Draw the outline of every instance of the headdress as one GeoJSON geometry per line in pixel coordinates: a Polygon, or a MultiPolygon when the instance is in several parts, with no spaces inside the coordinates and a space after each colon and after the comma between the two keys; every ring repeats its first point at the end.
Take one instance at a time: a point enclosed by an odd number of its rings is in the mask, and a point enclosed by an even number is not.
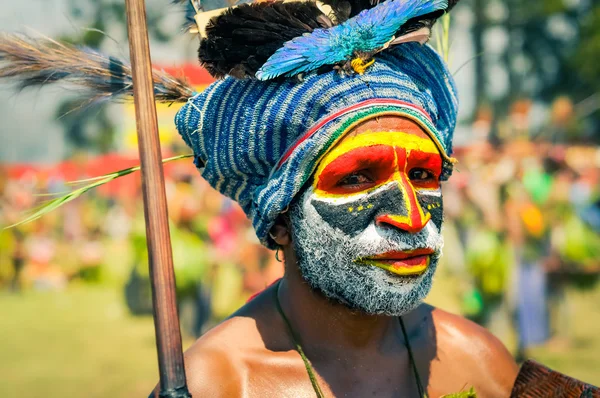
{"type": "Polygon", "coordinates": [[[176,117],[177,128],[187,144],[192,148],[203,177],[220,192],[237,201],[252,221],[257,234],[263,245],[275,247],[268,234],[278,215],[282,213],[309,179],[319,160],[347,131],[361,122],[376,116],[395,114],[410,118],[421,126],[436,143],[444,159],[443,179],[448,178],[452,171],[452,137],[456,122],[458,101],[453,80],[441,56],[425,43],[435,20],[456,3],[443,0],[390,0],[378,4],[367,1],[328,1],[322,2],[265,2],[241,5],[211,19],[200,45],[199,56],[201,62],[213,75],[224,78],[189,100],[176,117]]]}
{"type": "Polygon", "coordinates": [[[457,96],[452,79],[439,55],[432,48],[416,43],[408,43],[380,55],[367,73],[341,77],[337,71],[307,75],[301,83],[296,81],[266,82],[228,77],[214,84],[190,100],[178,113],[176,119],[177,128],[187,144],[192,148],[203,177],[217,190],[238,202],[252,221],[260,241],[272,247],[268,233],[278,215],[283,212],[310,177],[320,158],[347,131],[361,122],[376,116],[395,114],[410,118],[421,126],[436,143],[445,160],[443,178],[447,178],[452,170],[452,135],[456,121],[457,96]]]}

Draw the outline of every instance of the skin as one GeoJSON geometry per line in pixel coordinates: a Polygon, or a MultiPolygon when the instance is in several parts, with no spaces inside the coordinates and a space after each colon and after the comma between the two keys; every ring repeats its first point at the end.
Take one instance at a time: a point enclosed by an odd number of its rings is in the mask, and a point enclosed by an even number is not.
{"type": "MultiPolygon", "coordinates": [[[[288,219],[282,215],[271,233],[285,255],[285,273],[278,292],[283,309],[301,340],[304,351],[313,366],[322,390],[327,397],[418,397],[418,391],[397,317],[366,314],[325,298],[322,294],[313,290],[304,280],[298,268],[288,219]]],[[[193,397],[315,397],[314,391],[301,358],[295,349],[286,327],[275,306],[276,286],[272,286],[199,339],[185,354],[188,387],[193,397]]],[[[430,397],[437,397],[474,387],[479,397],[508,397],[518,373],[518,368],[513,358],[500,341],[483,328],[463,318],[422,303],[403,317],[421,379],[430,397]]],[[[428,137],[414,122],[397,116],[390,116],[370,120],[357,127],[338,143],[338,147],[353,137],[379,131],[400,131],[420,137],[428,137]]],[[[405,223],[390,222],[383,222],[386,228],[411,229],[405,223]]]]}

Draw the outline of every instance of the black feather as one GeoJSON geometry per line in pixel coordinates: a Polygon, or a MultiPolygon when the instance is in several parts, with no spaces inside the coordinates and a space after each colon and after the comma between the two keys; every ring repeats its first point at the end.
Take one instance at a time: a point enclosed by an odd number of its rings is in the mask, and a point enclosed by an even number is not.
{"type": "Polygon", "coordinates": [[[206,28],[207,37],[201,40],[199,52],[200,63],[214,76],[220,78],[228,74],[240,78],[252,78],[258,70],[276,50],[282,47],[284,43],[305,33],[309,33],[316,29],[332,26],[332,21],[311,1],[300,1],[298,2],[265,2],[241,5],[230,9],[210,21],[206,28]]]}
{"type": "Polygon", "coordinates": [[[340,24],[353,17],[359,14],[361,11],[372,8],[378,4],[379,4],[380,0],[322,0],[323,3],[330,6],[334,15],[337,24],[340,24]]]}

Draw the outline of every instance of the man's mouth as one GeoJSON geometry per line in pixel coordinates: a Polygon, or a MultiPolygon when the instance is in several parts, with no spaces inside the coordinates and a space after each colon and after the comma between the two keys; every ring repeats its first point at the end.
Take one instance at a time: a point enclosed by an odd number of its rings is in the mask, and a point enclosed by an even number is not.
{"type": "Polygon", "coordinates": [[[357,262],[362,264],[375,266],[400,276],[417,276],[423,274],[429,266],[430,261],[430,257],[434,252],[434,250],[427,248],[399,252],[397,251],[388,252],[374,256],[358,259],[357,262]]]}

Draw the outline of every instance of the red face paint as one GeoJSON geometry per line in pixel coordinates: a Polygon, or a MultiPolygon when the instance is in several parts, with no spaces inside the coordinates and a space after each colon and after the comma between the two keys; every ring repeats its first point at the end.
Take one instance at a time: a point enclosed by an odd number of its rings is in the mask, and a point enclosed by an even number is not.
{"type": "MultiPolygon", "coordinates": [[[[379,224],[387,224],[412,233],[420,231],[431,218],[429,212],[421,206],[416,194],[421,190],[432,190],[439,189],[439,179],[442,169],[442,158],[432,140],[423,135],[395,132],[366,132],[347,139],[339,145],[323,159],[320,167],[315,174],[315,197],[321,199],[346,199],[354,198],[362,203],[365,196],[383,186],[395,182],[398,189],[398,200],[393,200],[397,207],[395,211],[391,211],[378,215],[375,221],[379,224]]],[[[350,213],[356,209],[366,207],[363,205],[347,206],[350,213]]],[[[379,204],[371,203],[369,208],[377,207],[382,208],[379,204]]],[[[344,216],[339,220],[348,218],[344,216]]]]}
{"type": "Polygon", "coordinates": [[[334,194],[349,194],[359,192],[363,190],[377,186],[388,181],[394,173],[396,169],[396,157],[393,147],[386,145],[375,145],[373,146],[363,147],[354,149],[338,157],[330,163],[327,166],[319,175],[317,183],[317,189],[326,192],[334,194]],[[369,183],[350,185],[338,184],[354,172],[363,172],[368,175],[369,183]]]}

